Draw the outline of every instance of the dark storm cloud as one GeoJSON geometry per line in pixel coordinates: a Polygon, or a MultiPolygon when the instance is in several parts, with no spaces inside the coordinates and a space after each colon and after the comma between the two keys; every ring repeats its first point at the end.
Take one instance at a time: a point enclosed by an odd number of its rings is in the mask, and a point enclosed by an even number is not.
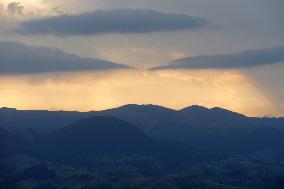
{"type": "Polygon", "coordinates": [[[277,47],[249,50],[236,53],[220,55],[204,55],[179,59],[174,61],[170,64],[162,66],[155,67],[150,70],[176,69],[225,69],[244,68],[248,68],[265,65],[275,64],[280,62],[284,63],[284,46],[279,46],[277,47]]]}
{"type": "Polygon", "coordinates": [[[105,33],[142,33],[166,31],[187,30],[194,30],[206,25],[208,23],[205,19],[198,17],[194,17],[183,14],[164,13],[152,10],[145,10],[139,9],[135,10],[131,9],[117,9],[113,10],[98,10],[94,12],[84,13],[76,15],[64,15],[39,19],[40,20],[34,20],[21,23],[18,32],[25,34],[41,34],[66,35],[93,35],[105,33]]]}
{"type": "Polygon", "coordinates": [[[117,69],[130,68],[124,65],[117,64],[102,60],[86,58],[82,58],[78,56],[70,54],[67,54],[57,49],[45,48],[40,48],[28,47],[20,43],[12,42],[0,42],[0,74],[31,74],[40,73],[57,72],[80,71],[97,71],[104,70],[117,69]]]}

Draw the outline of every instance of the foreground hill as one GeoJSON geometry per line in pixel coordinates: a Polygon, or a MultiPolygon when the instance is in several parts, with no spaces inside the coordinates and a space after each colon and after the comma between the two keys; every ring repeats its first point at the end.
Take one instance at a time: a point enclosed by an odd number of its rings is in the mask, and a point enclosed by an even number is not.
{"type": "Polygon", "coordinates": [[[26,145],[25,140],[6,130],[0,127],[0,156],[5,156],[9,154],[15,154],[23,152],[24,149],[26,145]]]}
{"type": "MultiPolygon", "coordinates": [[[[283,189],[284,167],[284,135],[282,131],[282,119],[267,119],[251,118],[226,110],[217,108],[211,109],[194,106],[180,111],[176,111],[152,105],[148,106],[128,105],[117,109],[100,112],[79,113],[75,112],[22,111],[10,110],[10,119],[14,118],[13,123],[18,123],[17,128],[27,128],[11,132],[0,128],[0,188],[15,189],[39,189],[46,188],[50,189],[75,188],[89,189],[98,188],[102,189],[149,188],[176,188],[180,189],[191,188],[233,188],[246,189],[250,188],[267,189],[283,189]],[[53,116],[57,116],[59,122],[63,120],[67,122],[81,116],[91,116],[63,126],[57,123],[53,116]],[[127,121],[107,116],[99,116],[99,114],[110,114],[132,120],[127,121]],[[45,120],[49,121],[47,125],[54,123],[50,128],[44,131],[40,129],[44,124],[45,120]],[[30,129],[27,123],[32,123],[34,128],[42,134],[37,134],[30,129]],[[210,152],[215,152],[214,156],[208,156],[204,151],[195,149],[197,148],[204,149],[210,152]],[[148,125],[147,129],[141,130],[144,126],[148,125]],[[138,127],[129,122],[136,122],[138,127]],[[192,145],[196,148],[191,148],[188,144],[192,145]],[[21,125],[18,120],[24,121],[21,125]]],[[[6,123],[8,119],[3,118],[6,123]]]]}
{"type": "Polygon", "coordinates": [[[173,162],[177,165],[181,163],[185,163],[189,164],[197,161],[203,158],[199,151],[193,149],[182,143],[176,142],[169,142],[153,139],[149,137],[133,125],[125,121],[110,117],[104,117],[100,116],[80,120],[68,126],[51,133],[36,141],[36,145],[33,154],[39,157],[52,160],[79,162],[85,162],[92,161],[95,159],[109,157],[113,160],[113,158],[123,159],[128,158],[133,155],[141,156],[141,158],[152,158],[156,161],[163,161],[167,164],[173,162]]]}

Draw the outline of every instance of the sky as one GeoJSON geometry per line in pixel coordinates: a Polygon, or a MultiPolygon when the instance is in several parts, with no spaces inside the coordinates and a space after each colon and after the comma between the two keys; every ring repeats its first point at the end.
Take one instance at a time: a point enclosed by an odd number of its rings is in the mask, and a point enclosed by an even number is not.
{"type": "Polygon", "coordinates": [[[128,104],[156,104],[175,109],[179,109],[192,105],[199,105],[209,107],[220,107],[252,116],[284,116],[284,2],[280,0],[162,0],[19,0],[0,0],[0,106],[23,109],[74,110],[80,111],[101,110],[128,104]]]}

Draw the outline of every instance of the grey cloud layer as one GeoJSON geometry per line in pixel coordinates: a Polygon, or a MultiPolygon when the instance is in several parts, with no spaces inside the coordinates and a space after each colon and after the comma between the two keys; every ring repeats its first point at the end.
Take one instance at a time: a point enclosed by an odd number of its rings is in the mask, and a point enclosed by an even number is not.
{"type": "Polygon", "coordinates": [[[97,59],[83,58],[75,55],[67,54],[57,49],[45,48],[38,48],[28,47],[20,43],[12,42],[0,42],[0,74],[8,75],[9,74],[31,74],[40,73],[57,72],[80,71],[97,71],[104,70],[117,69],[130,68],[124,65],[112,63],[107,61],[97,59]]]}
{"type": "Polygon", "coordinates": [[[277,47],[249,50],[241,52],[229,54],[219,55],[205,55],[190,57],[185,58],[176,60],[171,63],[167,65],[155,67],[150,70],[176,69],[226,69],[243,68],[247,68],[265,65],[274,64],[282,62],[284,63],[284,46],[279,46],[277,47]]]}
{"type": "Polygon", "coordinates": [[[131,9],[118,9],[114,10],[98,10],[94,12],[78,14],[79,15],[64,15],[23,22],[18,30],[18,32],[25,34],[42,34],[65,35],[94,35],[104,33],[143,33],[165,31],[188,30],[192,30],[200,28],[206,25],[208,23],[205,19],[198,17],[194,17],[183,14],[176,14],[159,12],[151,10],[145,10],[139,9],[135,10],[131,9]]]}

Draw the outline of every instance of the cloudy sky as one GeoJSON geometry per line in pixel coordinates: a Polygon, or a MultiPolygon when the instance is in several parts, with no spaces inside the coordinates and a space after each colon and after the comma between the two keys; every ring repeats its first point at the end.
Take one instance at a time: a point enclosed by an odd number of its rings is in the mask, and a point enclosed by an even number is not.
{"type": "Polygon", "coordinates": [[[6,0],[0,0],[0,105],[22,109],[74,110],[84,111],[104,109],[130,103],[147,104],[156,104],[178,109],[195,104],[210,107],[218,106],[253,116],[284,116],[284,4],[283,0],[136,0],[6,0]]]}

